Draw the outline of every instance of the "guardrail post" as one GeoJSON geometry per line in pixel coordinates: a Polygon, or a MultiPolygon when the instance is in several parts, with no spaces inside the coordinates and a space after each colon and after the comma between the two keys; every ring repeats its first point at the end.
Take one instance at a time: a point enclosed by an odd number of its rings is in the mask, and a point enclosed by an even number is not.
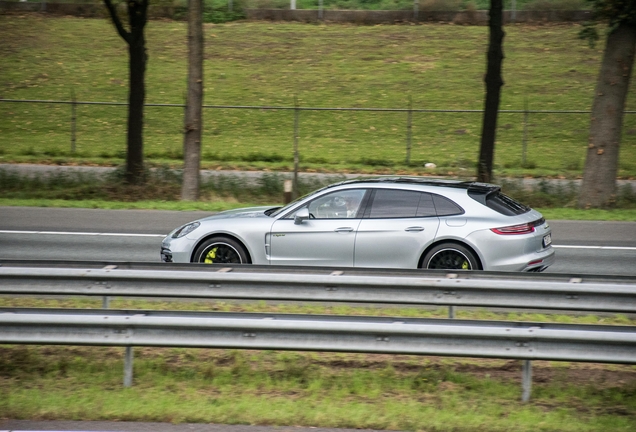
{"type": "Polygon", "coordinates": [[[455,317],[455,306],[449,306],[449,312],[448,316],[450,319],[454,319],[455,317]]]}
{"type": "Polygon", "coordinates": [[[125,349],[124,375],[124,381],[123,383],[124,387],[132,387],[133,371],[133,347],[127,346],[125,349]]]}
{"type": "Polygon", "coordinates": [[[529,402],[531,394],[532,380],[532,365],[530,360],[523,360],[522,367],[522,402],[525,403],[529,402]]]}
{"type": "Polygon", "coordinates": [[[102,308],[105,309],[109,309],[110,299],[110,297],[108,296],[103,296],[102,308]]]}

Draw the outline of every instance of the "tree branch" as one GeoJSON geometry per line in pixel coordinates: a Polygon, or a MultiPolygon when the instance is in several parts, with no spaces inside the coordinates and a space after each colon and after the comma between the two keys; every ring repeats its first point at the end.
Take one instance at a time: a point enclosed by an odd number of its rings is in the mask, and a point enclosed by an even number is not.
{"type": "Polygon", "coordinates": [[[119,35],[129,44],[131,43],[130,36],[131,34],[125,30],[115,8],[111,1],[112,0],[104,0],[105,5],[107,8],[119,35]]]}

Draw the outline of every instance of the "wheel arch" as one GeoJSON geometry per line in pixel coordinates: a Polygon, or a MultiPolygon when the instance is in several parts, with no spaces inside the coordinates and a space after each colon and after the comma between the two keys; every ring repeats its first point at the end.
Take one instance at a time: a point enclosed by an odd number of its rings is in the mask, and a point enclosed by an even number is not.
{"type": "Polygon", "coordinates": [[[245,242],[236,236],[226,233],[220,232],[222,233],[211,233],[199,239],[194,246],[190,255],[189,261],[193,263],[194,256],[197,250],[203,242],[215,237],[225,238],[230,239],[239,243],[244,249],[247,256],[247,264],[252,264],[252,259],[250,251],[245,242]]]}
{"type": "Polygon", "coordinates": [[[483,264],[482,259],[480,255],[473,246],[467,243],[459,240],[453,239],[441,239],[434,242],[427,247],[421,254],[418,261],[418,268],[422,268],[424,258],[428,253],[431,250],[435,247],[441,244],[456,244],[466,248],[471,252],[472,252],[478,262],[479,268],[478,270],[483,270],[483,264]]]}

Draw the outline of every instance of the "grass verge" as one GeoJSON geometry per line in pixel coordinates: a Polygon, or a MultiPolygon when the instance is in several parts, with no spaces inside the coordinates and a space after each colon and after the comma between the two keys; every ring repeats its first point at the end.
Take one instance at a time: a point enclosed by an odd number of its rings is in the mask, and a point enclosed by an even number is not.
{"type": "MultiPolygon", "coordinates": [[[[0,412],[8,418],[41,420],[111,420],[275,425],[431,431],[630,431],[636,426],[636,368],[628,366],[535,361],[533,365],[533,391],[531,403],[520,403],[521,366],[519,361],[360,354],[156,348],[135,348],[134,386],[123,389],[123,348],[35,346],[2,345],[0,349],[0,412]]],[[[119,308],[211,310],[257,312],[324,313],[432,317],[444,317],[445,309],[387,308],[254,303],[141,301],[113,299],[113,307],[119,308]]],[[[634,325],[633,320],[623,316],[601,317],[589,316],[520,314],[504,315],[481,311],[460,311],[460,318],[481,319],[513,319],[634,325]]],[[[0,303],[4,307],[100,307],[98,300],[13,298],[2,297],[0,303]]]]}

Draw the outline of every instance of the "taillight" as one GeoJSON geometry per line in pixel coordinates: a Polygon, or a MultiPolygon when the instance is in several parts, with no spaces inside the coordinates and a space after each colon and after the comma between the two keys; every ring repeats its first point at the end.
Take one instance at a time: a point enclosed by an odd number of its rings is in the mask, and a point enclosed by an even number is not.
{"type": "Polygon", "coordinates": [[[511,226],[496,228],[491,229],[491,231],[497,234],[504,235],[508,235],[529,234],[535,232],[534,223],[527,223],[525,224],[515,225],[511,226]]]}

